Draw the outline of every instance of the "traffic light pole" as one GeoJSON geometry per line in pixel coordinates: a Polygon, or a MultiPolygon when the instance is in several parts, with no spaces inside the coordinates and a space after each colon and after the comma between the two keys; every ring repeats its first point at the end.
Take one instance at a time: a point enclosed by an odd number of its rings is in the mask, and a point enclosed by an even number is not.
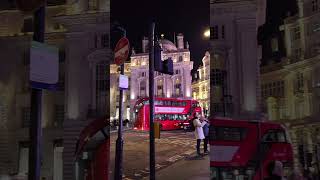
{"type": "Polygon", "coordinates": [[[150,180],[155,180],[155,149],[154,130],[154,120],[153,122],[154,116],[154,45],[155,41],[154,36],[155,27],[155,23],[153,22],[150,27],[149,42],[149,93],[150,113],[150,128],[149,132],[150,144],[150,161],[149,159],[150,167],[150,180]]]}
{"type": "MultiPolygon", "coordinates": [[[[115,170],[114,179],[117,180],[121,180],[122,178],[123,170],[122,166],[123,158],[123,138],[122,134],[123,124],[123,90],[124,89],[120,88],[119,108],[119,120],[118,137],[116,141],[116,149],[115,166],[115,170]]],[[[120,67],[120,74],[123,75],[124,75],[124,65],[123,63],[120,67]]],[[[123,31],[123,37],[126,37],[126,32],[124,29],[120,28],[119,29],[123,31]]]]}
{"type": "MultiPolygon", "coordinates": [[[[32,88],[31,91],[31,121],[29,130],[30,136],[30,141],[31,141],[29,153],[29,159],[28,180],[40,180],[41,158],[41,138],[42,134],[41,119],[41,106],[42,90],[40,89],[32,88]]],[[[44,43],[45,23],[45,4],[35,12],[34,17],[34,29],[33,40],[44,43]]]]}

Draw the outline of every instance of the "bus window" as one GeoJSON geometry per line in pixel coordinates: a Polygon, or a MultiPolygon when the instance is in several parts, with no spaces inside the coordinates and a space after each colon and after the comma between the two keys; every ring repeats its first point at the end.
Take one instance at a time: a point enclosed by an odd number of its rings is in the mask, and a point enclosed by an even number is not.
{"type": "Polygon", "coordinates": [[[226,141],[241,141],[245,138],[247,133],[247,129],[243,128],[225,127],[212,127],[214,128],[210,128],[209,133],[210,131],[210,138],[211,136],[213,140],[226,141]]]}
{"type": "Polygon", "coordinates": [[[262,139],[263,142],[287,142],[286,140],[286,136],[284,131],[276,130],[270,130],[272,131],[268,131],[267,134],[264,135],[262,139]]]}
{"type": "Polygon", "coordinates": [[[273,131],[269,131],[268,133],[264,135],[263,140],[263,142],[276,142],[276,133],[273,131]]]}
{"type": "Polygon", "coordinates": [[[277,139],[278,141],[276,142],[286,142],[286,137],[284,132],[282,131],[278,131],[277,134],[277,139]]]}

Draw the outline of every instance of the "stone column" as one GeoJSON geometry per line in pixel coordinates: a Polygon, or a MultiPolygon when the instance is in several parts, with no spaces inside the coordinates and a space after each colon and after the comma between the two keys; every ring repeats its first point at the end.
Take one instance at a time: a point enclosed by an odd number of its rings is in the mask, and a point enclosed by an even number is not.
{"type": "Polygon", "coordinates": [[[309,88],[313,88],[311,86],[311,80],[312,72],[311,68],[306,68],[303,74],[304,78],[304,88],[303,86],[305,96],[304,101],[304,112],[305,112],[304,116],[310,116],[312,113],[312,90],[309,88]]]}
{"type": "Polygon", "coordinates": [[[298,141],[296,132],[294,128],[292,128],[290,132],[291,139],[292,143],[293,151],[294,160],[293,158],[294,164],[294,168],[298,168],[296,169],[300,168],[299,158],[298,147],[298,141]]]}
{"type": "Polygon", "coordinates": [[[87,10],[88,8],[88,0],[67,0],[67,3],[66,3],[68,7],[67,8],[67,14],[78,14],[83,12],[87,10]]]}
{"type": "Polygon", "coordinates": [[[295,118],[295,99],[293,91],[294,93],[294,88],[292,74],[288,74],[285,78],[285,98],[287,101],[287,111],[289,111],[285,114],[289,115],[290,120],[291,119],[295,118]]]}

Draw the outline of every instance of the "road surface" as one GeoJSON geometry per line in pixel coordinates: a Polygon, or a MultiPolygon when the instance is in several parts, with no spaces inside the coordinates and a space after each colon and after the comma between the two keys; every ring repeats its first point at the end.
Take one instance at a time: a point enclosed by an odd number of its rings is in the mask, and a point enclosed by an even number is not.
{"type": "MultiPolygon", "coordinates": [[[[194,138],[193,132],[186,133],[182,131],[161,131],[161,138],[155,140],[156,146],[156,172],[165,172],[165,169],[176,163],[181,161],[187,163],[182,163],[179,167],[186,165],[191,166],[193,162],[185,160],[194,155],[196,151],[195,146],[196,142],[194,138]]],[[[124,141],[123,174],[124,180],[140,180],[145,178],[149,176],[149,132],[134,131],[130,130],[124,132],[124,141]]],[[[111,144],[110,175],[110,179],[113,179],[115,152],[115,144],[117,137],[117,133],[113,133],[110,140],[111,144]]],[[[197,162],[195,166],[206,164],[207,168],[209,167],[209,161],[204,158],[201,163],[197,162]]]]}

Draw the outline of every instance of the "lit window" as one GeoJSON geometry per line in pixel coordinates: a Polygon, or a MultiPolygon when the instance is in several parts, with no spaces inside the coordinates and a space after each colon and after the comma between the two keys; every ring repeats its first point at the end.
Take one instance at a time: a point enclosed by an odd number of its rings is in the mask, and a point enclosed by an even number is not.
{"type": "Polygon", "coordinates": [[[218,30],[218,26],[212,26],[214,27],[210,27],[210,39],[213,39],[214,40],[219,38],[218,30]]]}
{"type": "Polygon", "coordinates": [[[272,38],[271,42],[272,52],[275,52],[279,51],[278,43],[278,39],[276,38],[272,38]]]}
{"type": "Polygon", "coordinates": [[[27,175],[28,171],[28,167],[29,163],[28,165],[29,149],[29,143],[27,142],[21,142],[19,145],[19,174],[22,175],[27,175]]]}

